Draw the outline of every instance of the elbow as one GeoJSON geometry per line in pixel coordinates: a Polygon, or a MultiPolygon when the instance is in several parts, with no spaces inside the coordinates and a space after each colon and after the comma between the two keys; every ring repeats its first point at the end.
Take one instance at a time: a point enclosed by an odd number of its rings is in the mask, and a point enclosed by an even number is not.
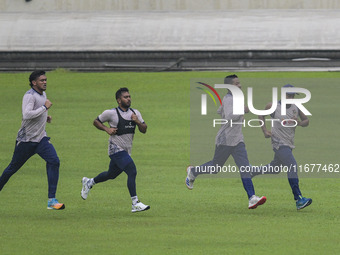
{"type": "Polygon", "coordinates": [[[309,124],[309,120],[308,119],[306,120],[302,120],[304,121],[300,122],[299,126],[303,127],[307,127],[309,124]]]}
{"type": "Polygon", "coordinates": [[[30,116],[29,115],[24,113],[22,116],[22,119],[25,120],[29,120],[30,118],[30,116]]]}
{"type": "Polygon", "coordinates": [[[93,122],[93,124],[96,128],[97,126],[97,124],[98,120],[96,118],[93,122]]]}

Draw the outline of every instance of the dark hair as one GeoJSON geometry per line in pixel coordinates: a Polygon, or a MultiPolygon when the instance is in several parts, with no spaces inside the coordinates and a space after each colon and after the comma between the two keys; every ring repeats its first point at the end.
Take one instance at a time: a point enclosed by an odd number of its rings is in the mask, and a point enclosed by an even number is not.
{"type": "Polygon", "coordinates": [[[125,88],[119,88],[121,89],[117,90],[116,95],[116,99],[120,98],[121,94],[124,92],[129,92],[128,88],[124,87],[125,88]]]}
{"type": "Polygon", "coordinates": [[[224,84],[232,84],[232,80],[236,78],[237,78],[239,77],[235,74],[231,74],[233,75],[229,75],[224,78],[224,84]]]}
{"type": "Polygon", "coordinates": [[[30,84],[28,84],[32,87],[33,86],[32,81],[36,80],[36,79],[42,75],[45,75],[46,72],[42,70],[37,70],[39,71],[33,71],[30,76],[29,79],[30,84]]]}

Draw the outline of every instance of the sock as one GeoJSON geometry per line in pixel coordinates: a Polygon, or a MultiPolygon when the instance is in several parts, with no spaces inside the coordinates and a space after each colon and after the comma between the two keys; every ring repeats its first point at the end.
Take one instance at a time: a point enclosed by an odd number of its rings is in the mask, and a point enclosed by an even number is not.
{"type": "Polygon", "coordinates": [[[138,197],[136,196],[132,197],[131,196],[132,202],[132,204],[135,205],[138,201],[138,197]]]}

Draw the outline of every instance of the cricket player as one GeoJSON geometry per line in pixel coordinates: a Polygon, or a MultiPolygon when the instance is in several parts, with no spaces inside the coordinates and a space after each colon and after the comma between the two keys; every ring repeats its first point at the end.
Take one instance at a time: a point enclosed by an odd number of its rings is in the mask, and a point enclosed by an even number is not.
{"type": "Polygon", "coordinates": [[[22,123],[16,139],[16,143],[14,153],[11,161],[7,168],[3,172],[0,178],[0,191],[1,191],[12,175],[16,173],[30,157],[37,154],[46,161],[46,165],[48,184],[48,198],[47,209],[60,210],[65,208],[64,203],[59,203],[56,197],[56,193],[59,176],[59,170],[60,162],[55,149],[45,131],[46,122],[50,123],[52,118],[48,114],[48,110],[52,105],[51,101],[47,99],[45,91],[47,87],[47,78],[44,71],[33,71],[29,78],[31,89],[27,91],[23,98],[22,105],[22,123]]]}
{"type": "MultiPolygon", "coordinates": [[[[254,209],[266,202],[266,196],[259,197],[255,195],[255,192],[249,169],[250,166],[242,132],[242,124],[230,125],[230,120],[228,123],[221,126],[217,134],[215,142],[216,145],[213,160],[206,163],[200,166],[199,169],[209,169],[208,166],[216,166],[223,167],[223,166],[231,154],[240,171],[243,186],[247,194],[249,202],[247,207],[250,209],[254,209]],[[248,166],[248,169],[244,168],[248,166]]],[[[222,104],[217,113],[221,115],[222,119],[231,120],[234,122],[241,122],[245,119],[243,115],[233,115],[233,95],[230,90],[223,99],[222,104]]],[[[189,166],[187,169],[187,176],[185,182],[188,189],[193,189],[193,185],[195,180],[199,174],[217,173],[218,172],[198,171],[194,166],[189,166]]],[[[241,89],[241,84],[237,75],[236,74],[225,77],[224,82],[226,84],[230,84],[236,86],[241,89]]],[[[245,112],[249,112],[246,106],[245,112]]]]}
{"type": "Polygon", "coordinates": [[[120,88],[116,93],[116,99],[118,104],[117,108],[106,110],[94,120],[94,126],[98,129],[106,132],[109,136],[109,144],[108,151],[110,159],[109,169],[92,178],[83,177],[82,184],[81,197],[86,200],[91,188],[96,184],[106,181],[110,179],[114,179],[124,171],[128,175],[127,185],[132,201],[132,212],[140,212],[150,209],[150,205],[146,205],[139,201],[136,192],[136,181],[137,169],[130,155],[136,126],[142,134],[147,132],[147,126],[138,110],[130,108],[131,102],[131,97],[127,88],[120,88]],[[109,127],[103,124],[105,122],[109,123],[109,127]]]}
{"type": "MultiPolygon", "coordinates": [[[[280,121],[272,121],[273,125],[270,132],[266,127],[265,116],[259,116],[260,122],[262,125],[262,130],[265,138],[271,138],[271,141],[274,152],[274,158],[272,162],[265,166],[259,167],[258,171],[251,173],[252,177],[261,174],[277,174],[282,167],[287,167],[288,170],[287,175],[288,179],[296,204],[297,210],[303,209],[312,203],[312,199],[303,197],[299,187],[299,181],[297,171],[297,163],[291,151],[295,148],[294,143],[295,132],[296,126],[307,127],[309,124],[309,120],[307,117],[296,105],[292,104],[286,106],[286,115],[281,114],[281,101],[279,101],[275,111],[271,115],[272,119],[277,119],[280,121]]],[[[291,92],[286,94],[286,99],[293,99],[297,93],[291,92]]],[[[268,103],[265,108],[266,110],[272,108],[272,103],[268,103]]],[[[285,88],[295,87],[286,83],[285,88]]]]}

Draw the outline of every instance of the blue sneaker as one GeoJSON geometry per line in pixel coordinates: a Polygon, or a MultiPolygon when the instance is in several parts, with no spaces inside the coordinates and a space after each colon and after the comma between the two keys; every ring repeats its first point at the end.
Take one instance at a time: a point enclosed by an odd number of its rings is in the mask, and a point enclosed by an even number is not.
{"type": "Polygon", "coordinates": [[[65,208],[65,205],[63,203],[59,203],[57,199],[55,198],[50,199],[48,200],[48,204],[47,209],[56,210],[61,210],[65,208]]]}
{"type": "Polygon", "coordinates": [[[311,198],[307,198],[300,196],[300,197],[296,202],[297,211],[298,210],[300,210],[308,206],[312,203],[312,199],[311,198]]]}

